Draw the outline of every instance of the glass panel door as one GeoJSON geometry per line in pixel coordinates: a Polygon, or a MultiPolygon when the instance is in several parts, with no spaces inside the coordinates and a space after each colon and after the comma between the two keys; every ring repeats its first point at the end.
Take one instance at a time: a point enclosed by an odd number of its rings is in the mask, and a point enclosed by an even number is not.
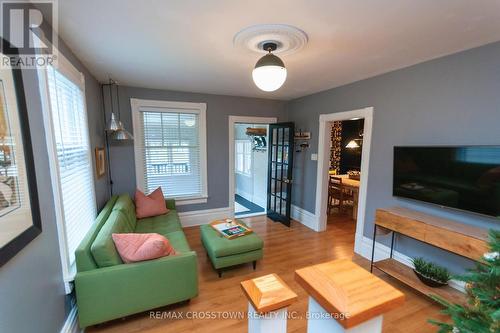
{"type": "Polygon", "coordinates": [[[268,193],[267,216],[274,221],[278,221],[288,226],[290,225],[291,205],[292,174],[293,162],[293,145],[294,123],[279,123],[269,125],[269,140],[270,144],[269,149],[268,184],[268,193]]]}

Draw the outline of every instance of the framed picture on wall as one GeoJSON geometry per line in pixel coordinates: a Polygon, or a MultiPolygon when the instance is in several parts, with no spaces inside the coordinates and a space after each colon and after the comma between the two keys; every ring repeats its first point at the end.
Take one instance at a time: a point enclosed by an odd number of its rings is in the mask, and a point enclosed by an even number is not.
{"type": "Polygon", "coordinates": [[[96,174],[97,178],[100,178],[105,175],[106,169],[105,152],[104,148],[99,147],[95,147],[95,154],[96,174]]]}
{"type": "MultiPolygon", "coordinates": [[[[14,69],[0,68],[0,267],[19,252],[41,232],[41,222],[33,155],[24,88],[21,69],[14,69]]],[[[0,42],[5,43],[1,38],[0,42]]],[[[5,56],[0,53],[1,57],[5,56]]]]}

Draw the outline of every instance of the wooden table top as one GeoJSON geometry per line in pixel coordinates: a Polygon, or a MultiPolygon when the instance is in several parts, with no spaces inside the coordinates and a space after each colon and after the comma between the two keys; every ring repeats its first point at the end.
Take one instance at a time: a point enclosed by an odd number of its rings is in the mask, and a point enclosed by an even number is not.
{"type": "Polygon", "coordinates": [[[271,274],[248,280],[241,282],[241,286],[250,302],[258,313],[263,314],[268,312],[275,311],[288,306],[297,300],[298,298],[297,294],[293,292],[283,280],[276,274],[271,274]]]}
{"type": "MultiPolygon", "coordinates": [[[[420,222],[425,224],[455,232],[487,242],[489,238],[487,229],[469,225],[459,222],[413,210],[408,208],[397,206],[392,207],[377,209],[383,211],[420,222]]],[[[375,223],[377,223],[376,219],[375,223]]]]}
{"type": "Polygon", "coordinates": [[[331,173],[331,170],[329,174],[331,176],[342,178],[342,184],[348,186],[354,187],[355,188],[359,188],[360,186],[360,180],[350,179],[348,175],[346,174],[336,175],[331,173]]]}
{"type": "Polygon", "coordinates": [[[338,322],[345,328],[351,328],[369,320],[403,304],[405,298],[404,294],[384,281],[347,259],[341,259],[303,268],[295,271],[295,279],[326,311],[339,318],[338,322]]]}

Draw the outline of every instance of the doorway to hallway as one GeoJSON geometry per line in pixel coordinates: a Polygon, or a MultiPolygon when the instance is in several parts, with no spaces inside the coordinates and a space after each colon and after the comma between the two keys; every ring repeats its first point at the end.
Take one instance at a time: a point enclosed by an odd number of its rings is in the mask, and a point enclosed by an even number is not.
{"type": "Polygon", "coordinates": [[[229,178],[229,191],[230,205],[235,217],[240,218],[261,215],[265,215],[267,211],[268,155],[268,124],[276,122],[276,118],[258,117],[245,117],[229,116],[229,159],[230,163],[229,178]]]}

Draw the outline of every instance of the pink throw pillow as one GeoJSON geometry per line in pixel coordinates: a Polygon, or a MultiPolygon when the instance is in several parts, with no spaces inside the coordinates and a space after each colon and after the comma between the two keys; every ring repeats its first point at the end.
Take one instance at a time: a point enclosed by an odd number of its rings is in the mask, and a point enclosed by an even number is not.
{"type": "Polygon", "coordinates": [[[139,262],[140,261],[149,260],[176,254],[175,250],[164,236],[156,233],[137,234],[133,233],[113,233],[112,236],[113,241],[120,256],[125,263],[139,262]]]}
{"type": "Polygon", "coordinates": [[[136,217],[141,218],[151,217],[168,213],[169,211],[166,207],[165,199],[164,198],[161,187],[158,187],[157,189],[147,196],[141,191],[137,189],[135,195],[136,217]]]}

